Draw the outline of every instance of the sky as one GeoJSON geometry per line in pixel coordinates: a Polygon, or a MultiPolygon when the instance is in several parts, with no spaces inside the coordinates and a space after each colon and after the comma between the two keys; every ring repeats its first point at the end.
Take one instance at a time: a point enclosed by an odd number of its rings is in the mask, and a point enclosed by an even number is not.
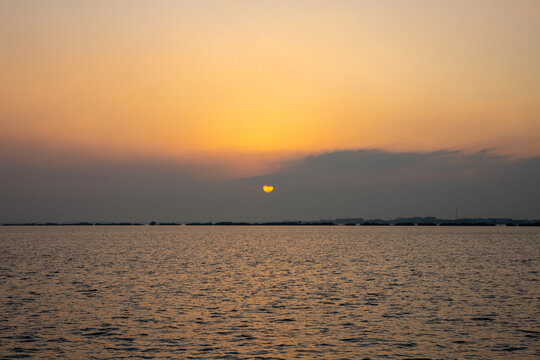
{"type": "Polygon", "coordinates": [[[538,161],[540,150],[540,2],[535,0],[409,1],[304,1],[212,0],[177,1],[47,1],[7,0],[0,2],[0,202],[0,222],[26,221],[131,220],[270,220],[315,218],[435,215],[452,217],[457,206],[468,216],[540,217],[538,161]],[[271,182],[276,188],[272,194],[262,193],[262,185],[271,182]]]}

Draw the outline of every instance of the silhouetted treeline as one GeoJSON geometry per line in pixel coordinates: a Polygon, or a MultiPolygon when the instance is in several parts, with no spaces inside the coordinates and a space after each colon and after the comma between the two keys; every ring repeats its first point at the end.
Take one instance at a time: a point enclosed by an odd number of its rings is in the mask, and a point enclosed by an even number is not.
{"type": "Polygon", "coordinates": [[[450,220],[448,219],[440,219],[433,217],[415,217],[411,218],[398,218],[391,220],[376,219],[350,218],[331,220],[305,221],[291,221],[287,220],[281,221],[256,223],[223,221],[214,223],[212,222],[157,222],[153,221],[147,224],[130,222],[98,222],[94,223],[90,222],[60,223],[51,222],[41,223],[34,222],[18,223],[4,223],[3,226],[140,226],[144,225],[159,226],[181,226],[185,225],[190,226],[332,226],[336,225],[357,226],[519,226],[536,227],[540,226],[540,220],[519,220],[508,218],[466,218],[450,220]]]}
{"type": "Polygon", "coordinates": [[[205,223],[188,223],[185,225],[192,226],[200,226],[202,225],[207,226],[211,225],[222,226],[318,226],[322,225],[327,226],[331,226],[335,225],[332,221],[308,222],[284,221],[279,222],[266,222],[260,223],[238,222],[227,222],[205,223]]]}
{"type": "Polygon", "coordinates": [[[252,225],[252,224],[245,222],[218,222],[213,225],[222,226],[231,226],[229,225],[237,226],[241,226],[252,225]]]}
{"type": "Polygon", "coordinates": [[[133,223],[125,222],[121,222],[119,223],[96,223],[93,225],[100,226],[138,226],[145,225],[142,223],[133,223]]]}
{"type": "Polygon", "coordinates": [[[447,223],[442,223],[438,225],[440,226],[495,226],[498,224],[486,222],[449,222],[447,223]]]}
{"type": "Polygon", "coordinates": [[[70,223],[60,223],[49,222],[45,223],[5,223],[1,226],[141,226],[146,224],[140,223],[123,222],[117,223],[99,223],[101,222],[95,223],[86,222],[70,223]]]}

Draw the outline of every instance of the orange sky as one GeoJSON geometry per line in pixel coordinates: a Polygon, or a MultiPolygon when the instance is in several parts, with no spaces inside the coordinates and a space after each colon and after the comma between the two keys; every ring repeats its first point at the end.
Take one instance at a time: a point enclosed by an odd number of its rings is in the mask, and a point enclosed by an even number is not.
{"type": "Polygon", "coordinates": [[[540,156],[540,1],[527,1],[315,1],[95,1],[12,1],[0,1],[0,39],[2,46],[0,61],[0,141],[52,145],[68,152],[75,148],[93,155],[143,155],[184,159],[201,159],[238,154],[291,154],[353,148],[379,148],[395,151],[429,151],[441,149],[477,150],[490,147],[501,153],[523,156],[540,156]]]}

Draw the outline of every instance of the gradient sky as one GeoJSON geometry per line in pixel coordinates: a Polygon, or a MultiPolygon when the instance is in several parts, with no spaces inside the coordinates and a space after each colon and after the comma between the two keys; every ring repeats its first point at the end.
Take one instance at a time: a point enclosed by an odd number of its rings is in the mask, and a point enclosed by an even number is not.
{"type": "Polygon", "coordinates": [[[69,168],[73,163],[102,164],[136,162],[178,163],[192,177],[238,179],[274,173],[292,159],[304,159],[316,154],[354,149],[381,149],[386,152],[429,154],[443,149],[473,154],[488,148],[491,153],[517,159],[540,157],[540,2],[536,0],[420,1],[326,1],[312,0],[282,1],[233,0],[153,1],[45,1],[7,0],[0,2],[0,147],[3,163],[26,168],[69,168]]]}

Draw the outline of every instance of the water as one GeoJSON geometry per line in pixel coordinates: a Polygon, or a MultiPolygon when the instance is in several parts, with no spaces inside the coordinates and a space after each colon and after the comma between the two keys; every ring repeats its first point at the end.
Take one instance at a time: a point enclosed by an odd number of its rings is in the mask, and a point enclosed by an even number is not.
{"type": "Polygon", "coordinates": [[[0,227],[0,358],[135,359],[193,358],[198,359],[410,359],[417,358],[440,359],[524,359],[540,357],[540,288],[539,284],[540,228],[366,227],[146,227],[0,227]]]}

